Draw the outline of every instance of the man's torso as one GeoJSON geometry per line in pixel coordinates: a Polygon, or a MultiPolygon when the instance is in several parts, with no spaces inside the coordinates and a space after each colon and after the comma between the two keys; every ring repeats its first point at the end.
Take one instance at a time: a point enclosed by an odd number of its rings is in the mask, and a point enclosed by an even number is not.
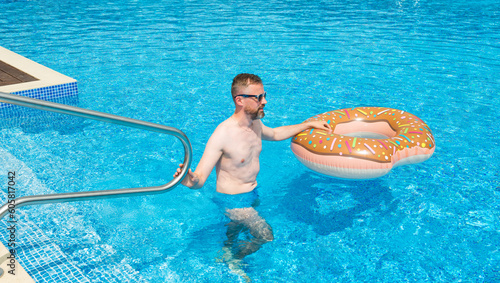
{"type": "Polygon", "coordinates": [[[219,137],[225,139],[221,159],[216,163],[217,181],[217,191],[221,193],[232,194],[244,193],[251,191],[257,186],[256,178],[260,168],[259,158],[262,148],[261,131],[262,129],[260,121],[255,121],[251,128],[245,128],[239,127],[236,122],[229,119],[221,124],[224,136],[219,137]]]}

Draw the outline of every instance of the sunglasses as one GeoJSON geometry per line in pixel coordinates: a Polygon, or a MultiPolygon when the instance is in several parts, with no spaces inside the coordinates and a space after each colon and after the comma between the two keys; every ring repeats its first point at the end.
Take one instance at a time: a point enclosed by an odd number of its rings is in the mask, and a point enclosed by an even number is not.
{"type": "Polygon", "coordinates": [[[264,93],[257,95],[250,95],[244,94],[236,95],[235,97],[241,96],[242,97],[248,98],[249,97],[256,98],[258,102],[262,102],[263,97],[264,98],[266,98],[267,93],[265,91],[264,93]]]}

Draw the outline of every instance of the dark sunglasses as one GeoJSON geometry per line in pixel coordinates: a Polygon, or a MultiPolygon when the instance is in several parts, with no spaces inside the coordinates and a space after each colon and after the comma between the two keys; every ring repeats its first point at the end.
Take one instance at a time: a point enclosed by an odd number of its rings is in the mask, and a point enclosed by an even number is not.
{"type": "Polygon", "coordinates": [[[250,97],[254,98],[258,98],[257,99],[258,102],[262,102],[263,97],[264,98],[266,98],[267,93],[265,91],[264,93],[257,95],[250,95],[244,94],[236,95],[235,97],[241,96],[246,98],[250,97]]]}

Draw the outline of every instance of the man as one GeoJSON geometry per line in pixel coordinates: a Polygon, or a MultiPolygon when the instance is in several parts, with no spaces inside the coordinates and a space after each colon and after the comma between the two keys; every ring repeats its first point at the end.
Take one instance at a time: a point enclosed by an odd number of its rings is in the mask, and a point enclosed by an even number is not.
{"type": "MultiPolygon", "coordinates": [[[[262,244],[273,240],[273,233],[271,227],[258,213],[254,208],[258,199],[256,178],[260,170],[259,157],[262,147],[262,140],[277,141],[287,139],[309,128],[318,128],[331,131],[330,126],[324,121],[315,121],[301,124],[272,128],[266,127],[260,119],[264,117],[264,108],[267,103],[266,94],[262,81],[257,75],[243,73],[236,76],[233,80],[231,92],[235,107],[234,114],[218,126],[208,141],[203,155],[194,172],[189,169],[187,174],[181,183],[189,188],[196,189],[202,187],[215,166],[217,177],[216,185],[217,195],[216,202],[221,203],[227,215],[231,221],[228,225],[227,238],[224,250],[230,254],[226,257],[226,261],[238,260],[258,250],[262,244]],[[247,228],[253,239],[237,243],[238,234],[247,228]]],[[[174,177],[181,172],[179,167],[174,177]]]]}

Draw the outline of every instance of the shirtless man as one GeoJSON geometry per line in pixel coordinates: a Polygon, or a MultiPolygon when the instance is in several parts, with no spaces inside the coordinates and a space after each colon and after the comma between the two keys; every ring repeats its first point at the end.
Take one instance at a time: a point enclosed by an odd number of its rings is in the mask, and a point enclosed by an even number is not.
{"type": "MultiPolygon", "coordinates": [[[[235,113],[217,127],[208,141],[203,155],[194,172],[189,169],[187,174],[181,183],[189,188],[196,189],[202,187],[215,166],[217,176],[216,187],[217,195],[216,202],[221,203],[227,215],[231,221],[228,225],[227,235],[228,239],[225,243],[226,251],[231,251],[232,259],[240,259],[258,250],[262,244],[273,240],[273,233],[271,227],[258,213],[254,208],[258,199],[256,178],[260,170],[259,158],[262,148],[262,140],[277,141],[287,139],[309,128],[317,128],[332,131],[328,123],[321,121],[316,121],[294,125],[271,128],[265,126],[260,119],[264,117],[264,108],[267,102],[263,84],[258,76],[250,74],[239,74],[233,80],[231,92],[235,107],[235,113]],[[236,243],[238,235],[238,234],[247,228],[253,239],[236,243]]],[[[174,176],[178,176],[183,165],[181,164],[174,176]]]]}

